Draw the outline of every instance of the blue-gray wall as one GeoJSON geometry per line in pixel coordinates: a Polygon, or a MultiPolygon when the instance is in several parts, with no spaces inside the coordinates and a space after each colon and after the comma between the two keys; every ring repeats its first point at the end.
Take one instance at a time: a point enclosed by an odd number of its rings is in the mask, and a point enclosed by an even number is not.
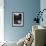
{"type": "MultiPolygon", "coordinates": [[[[40,25],[41,25],[46,27],[46,10],[43,12],[42,18],[43,16],[43,23],[41,20],[40,25]]],[[[40,10],[43,11],[41,10],[46,9],[46,4],[46,0],[41,0],[40,3],[40,10]]]]}
{"type": "Polygon", "coordinates": [[[40,6],[40,0],[4,0],[4,23],[5,21],[4,26],[5,30],[4,28],[5,32],[4,33],[5,38],[4,36],[5,40],[10,41],[17,41],[21,38],[25,36],[29,31],[31,31],[32,26],[32,22],[33,18],[37,15],[35,14],[38,10],[39,12],[40,6]],[[12,12],[18,12],[16,11],[20,12],[24,12],[24,27],[12,27],[12,12]]]}

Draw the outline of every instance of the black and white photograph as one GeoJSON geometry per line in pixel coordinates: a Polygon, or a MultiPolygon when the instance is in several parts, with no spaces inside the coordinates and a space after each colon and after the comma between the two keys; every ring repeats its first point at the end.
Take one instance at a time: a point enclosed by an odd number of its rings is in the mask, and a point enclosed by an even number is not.
{"type": "Polygon", "coordinates": [[[24,13],[22,12],[12,12],[12,26],[23,26],[24,24],[24,13]]]}

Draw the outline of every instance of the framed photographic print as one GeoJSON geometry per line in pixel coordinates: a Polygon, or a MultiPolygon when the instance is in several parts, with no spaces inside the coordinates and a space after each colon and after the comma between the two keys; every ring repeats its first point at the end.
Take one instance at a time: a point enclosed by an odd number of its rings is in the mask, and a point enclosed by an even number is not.
{"type": "Polygon", "coordinates": [[[24,12],[12,12],[12,26],[14,27],[18,26],[17,27],[21,26],[22,28],[24,25],[24,12]]]}

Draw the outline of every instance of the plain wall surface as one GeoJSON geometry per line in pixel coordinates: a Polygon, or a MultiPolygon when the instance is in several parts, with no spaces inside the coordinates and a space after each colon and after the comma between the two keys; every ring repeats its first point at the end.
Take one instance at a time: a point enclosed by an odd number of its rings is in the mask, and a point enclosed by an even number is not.
{"type": "MultiPolygon", "coordinates": [[[[46,10],[45,10],[44,11],[42,15],[43,19],[43,23],[42,21],[40,21],[40,25],[45,26],[46,28],[46,10]]],[[[46,0],[40,0],[40,10],[43,11],[43,9],[44,9],[46,9],[46,0]]]]}
{"type": "Polygon", "coordinates": [[[21,38],[25,36],[30,30],[31,32],[32,26],[32,22],[34,18],[34,17],[38,16],[36,14],[36,12],[38,12],[40,8],[40,0],[4,0],[4,39],[8,41],[17,41],[21,38]],[[24,27],[12,27],[12,12],[24,12],[24,27]]]}

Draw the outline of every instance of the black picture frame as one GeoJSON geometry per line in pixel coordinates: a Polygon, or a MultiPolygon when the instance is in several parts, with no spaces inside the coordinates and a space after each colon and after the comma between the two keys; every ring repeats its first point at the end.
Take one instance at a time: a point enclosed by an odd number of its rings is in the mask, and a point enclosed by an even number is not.
{"type": "Polygon", "coordinates": [[[12,26],[15,27],[24,27],[24,12],[12,12],[12,26]]]}

